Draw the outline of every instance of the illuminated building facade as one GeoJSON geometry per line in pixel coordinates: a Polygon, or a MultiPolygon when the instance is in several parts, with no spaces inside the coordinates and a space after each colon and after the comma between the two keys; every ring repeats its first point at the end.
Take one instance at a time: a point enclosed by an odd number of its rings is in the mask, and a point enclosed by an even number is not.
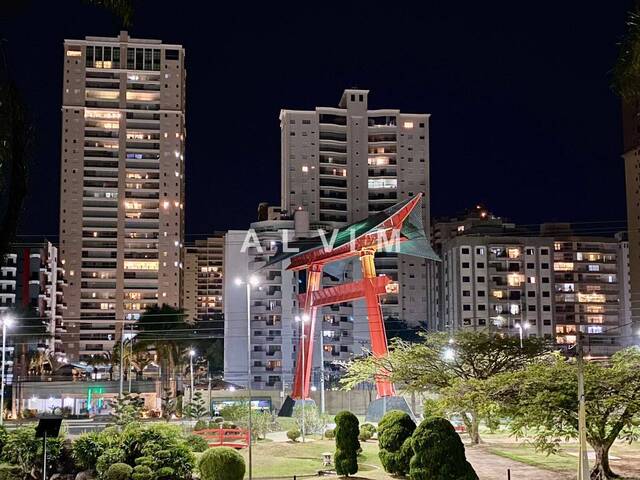
{"type": "MultiPolygon", "coordinates": [[[[613,354],[624,345],[624,329],[621,319],[624,306],[621,302],[620,287],[619,268],[620,243],[615,238],[562,235],[556,235],[554,239],[554,258],[556,339],[558,344],[575,344],[577,327],[581,324],[585,339],[585,351],[592,356],[607,356],[613,354]]],[[[543,233],[557,230],[557,225],[543,225],[543,233]]]]}
{"type": "MultiPolygon", "coordinates": [[[[320,107],[307,111],[283,109],[280,114],[281,136],[281,199],[283,210],[291,212],[299,208],[309,212],[311,226],[340,227],[358,221],[419,193],[425,194],[422,217],[424,229],[429,232],[429,114],[405,114],[396,109],[370,110],[368,106],[368,90],[348,89],[343,92],[338,108],[320,107]]],[[[389,277],[398,284],[397,294],[388,295],[382,307],[384,318],[388,320],[403,320],[412,325],[423,324],[426,319],[426,260],[391,254],[382,254],[376,257],[376,271],[389,277]]],[[[357,304],[354,315],[359,315],[357,304]]]]}
{"type": "Polygon", "coordinates": [[[65,265],[68,278],[65,351],[70,360],[85,359],[93,354],[111,351],[120,334],[122,321],[134,321],[148,305],[165,304],[181,307],[184,220],[185,52],[181,45],[168,45],[156,40],[130,38],[125,31],[117,37],[88,37],[83,40],[65,40],[62,121],[60,232],[60,256],[65,265]]]}
{"type": "Polygon", "coordinates": [[[223,273],[224,251],[224,234],[220,233],[205,239],[196,240],[193,244],[185,248],[183,292],[183,307],[190,320],[207,320],[217,317],[222,319],[223,311],[223,273]]]}

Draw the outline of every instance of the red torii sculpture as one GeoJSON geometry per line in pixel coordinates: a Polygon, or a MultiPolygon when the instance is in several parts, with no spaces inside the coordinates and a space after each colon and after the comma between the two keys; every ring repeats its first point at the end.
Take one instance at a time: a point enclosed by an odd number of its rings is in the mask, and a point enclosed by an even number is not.
{"type": "MultiPolygon", "coordinates": [[[[288,269],[294,271],[308,270],[306,292],[298,296],[299,302],[308,321],[303,322],[303,333],[298,350],[292,398],[298,400],[308,399],[313,359],[313,341],[318,307],[361,299],[365,299],[370,333],[372,354],[377,357],[384,357],[388,353],[386,333],[378,296],[386,294],[386,287],[392,281],[385,275],[376,276],[374,258],[376,251],[381,250],[412,254],[429,258],[437,258],[428,244],[420,220],[413,221],[410,228],[405,228],[405,223],[416,207],[421,204],[422,193],[413,197],[367,219],[376,223],[371,225],[361,222],[354,227],[347,227],[340,232],[350,235],[349,242],[327,249],[324,244],[290,256],[291,262],[288,269]],[[359,257],[363,276],[362,280],[321,289],[323,267],[327,264],[355,256],[359,257]],[[403,251],[402,245],[410,246],[407,252],[403,251]],[[358,229],[362,230],[359,236],[354,236],[358,229]]],[[[378,398],[396,395],[394,385],[381,375],[375,379],[378,398]]],[[[413,216],[414,220],[420,218],[419,210],[413,216]]]]}

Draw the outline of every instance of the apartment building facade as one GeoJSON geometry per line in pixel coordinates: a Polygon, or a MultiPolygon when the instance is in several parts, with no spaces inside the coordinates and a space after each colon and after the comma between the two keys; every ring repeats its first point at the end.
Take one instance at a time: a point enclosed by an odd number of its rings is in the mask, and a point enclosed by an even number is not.
{"type": "MultiPolygon", "coordinates": [[[[625,346],[625,329],[629,327],[623,321],[625,306],[624,284],[619,277],[621,244],[617,239],[606,237],[561,235],[555,235],[554,240],[555,306],[556,340],[558,344],[570,345],[575,344],[578,327],[585,335],[585,351],[592,356],[609,356],[625,346]]],[[[559,229],[558,225],[543,225],[543,233],[559,229]]]]}
{"type": "Polygon", "coordinates": [[[58,249],[49,242],[13,244],[10,251],[4,258],[0,266],[0,314],[14,312],[23,315],[37,315],[42,318],[42,322],[46,327],[47,333],[45,337],[47,348],[53,351],[63,351],[62,345],[65,340],[65,324],[63,318],[66,308],[64,297],[66,285],[64,269],[58,257],[58,249]]]}
{"type": "Polygon", "coordinates": [[[553,335],[553,240],[544,238],[519,236],[481,236],[463,235],[444,242],[442,246],[442,272],[441,276],[443,331],[453,331],[461,329],[484,330],[519,336],[518,324],[523,327],[523,337],[533,336],[551,339],[553,335]]]}
{"type": "Polygon", "coordinates": [[[196,321],[201,320],[210,320],[216,318],[222,319],[224,311],[223,306],[224,242],[224,233],[219,233],[205,239],[198,239],[191,245],[185,247],[184,277],[183,288],[183,307],[189,319],[196,321]]]}
{"type": "Polygon", "coordinates": [[[65,265],[68,280],[66,317],[67,339],[63,346],[69,359],[80,360],[112,349],[119,336],[124,322],[133,323],[147,306],[155,303],[181,307],[184,223],[185,51],[180,45],[163,44],[160,40],[136,39],[122,31],[118,37],[87,37],[83,40],[65,40],[62,121],[60,236],[60,256],[65,265]]]}
{"type": "MultiPolygon", "coordinates": [[[[283,210],[292,212],[299,208],[309,212],[311,227],[328,229],[341,227],[364,218],[418,193],[426,194],[422,219],[427,232],[429,228],[429,114],[405,114],[396,109],[370,110],[368,104],[368,90],[346,89],[342,95],[338,108],[320,107],[307,111],[283,109],[280,114],[281,138],[281,200],[283,210]]],[[[412,325],[423,323],[426,318],[426,264],[424,260],[391,254],[379,254],[376,260],[377,272],[387,274],[398,284],[397,293],[387,295],[382,306],[384,318],[394,320],[403,320],[412,325]]]]}

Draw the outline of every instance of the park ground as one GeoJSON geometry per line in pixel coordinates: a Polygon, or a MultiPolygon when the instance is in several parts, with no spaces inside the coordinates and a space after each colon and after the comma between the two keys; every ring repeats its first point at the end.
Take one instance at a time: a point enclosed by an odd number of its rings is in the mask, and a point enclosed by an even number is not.
{"type": "MultiPolygon", "coordinates": [[[[512,480],[566,480],[575,479],[577,467],[577,445],[573,443],[564,443],[558,454],[548,456],[537,452],[525,441],[517,441],[505,433],[490,434],[485,432],[482,445],[471,446],[463,435],[468,460],[473,465],[481,480],[500,480],[507,479],[507,471],[510,470],[512,480]]],[[[268,435],[267,439],[256,443],[253,452],[253,477],[265,479],[276,478],[288,478],[317,475],[322,469],[322,455],[326,452],[334,453],[335,447],[334,441],[312,437],[304,443],[288,441],[284,432],[275,432],[268,435]]],[[[640,480],[640,445],[619,443],[612,448],[612,469],[626,480],[640,480]]],[[[378,445],[375,439],[362,443],[363,451],[359,458],[359,470],[355,477],[364,480],[380,480],[393,478],[384,472],[378,457],[378,445]]],[[[247,458],[246,450],[241,453],[247,458]]]]}

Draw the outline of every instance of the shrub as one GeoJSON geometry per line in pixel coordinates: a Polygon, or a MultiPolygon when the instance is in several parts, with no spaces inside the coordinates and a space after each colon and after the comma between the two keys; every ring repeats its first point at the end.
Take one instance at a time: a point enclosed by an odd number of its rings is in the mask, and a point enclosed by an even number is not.
{"type": "Polygon", "coordinates": [[[194,429],[194,431],[199,431],[204,430],[208,428],[208,424],[207,422],[202,420],[198,420],[195,424],[194,429]]]}
{"type": "Polygon", "coordinates": [[[366,442],[366,441],[371,439],[372,437],[372,435],[370,431],[366,429],[360,429],[359,433],[358,438],[361,442],[366,442]]]}
{"type": "Polygon", "coordinates": [[[186,437],[186,442],[193,452],[203,452],[209,448],[207,440],[201,436],[196,434],[193,434],[186,437]]]}
{"type": "Polygon", "coordinates": [[[221,428],[226,429],[233,429],[237,428],[237,425],[234,423],[229,421],[225,421],[220,424],[221,428]]]}
{"type": "Polygon", "coordinates": [[[220,411],[220,416],[224,418],[224,420],[229,421],[237,421],[246,419],[248,417],[249,407],[248,402],[242,401],[231,405],[227,405],[223,407],[220,411]]]}
{"type": "Polygon", "coordinates": [[[335,420],[336,425],[335,432],[335,441],[336,445],[335,460],[336,474],[343,476],[354,474],[358,471],[357,457],[360,444],[358,440],[359,430],[359,422],[356,416],[348,411],[342,411],[336,415],[335,420]]]}
{"type": "Polygon", "coordinates": [[[433,417],[422,422],[414,432],[412,438],[413,457],[411,459],[409,472],[411,480],[478,480],[478,477],[470,464],[466,460],[464,446],[460,438],[449,421],[443,418],[433,417]]]}
{"type": "Polygon", "coordinates": [[[106,474],[110,466],[117,463],[124,463],[125,457],[125,452],[120,448],[107,448],[98,459],[95,467],[98,474],[98,478],[102,480],[106,480],[106,474]]]}
{"type": "Polygon", "coordinates": [[[388,473],[398,475],[406,475],[409,470],[409,463],[412,455],[410,438],[417,427],[409,415],[405,412],[393,410],[386,413],[381,420],[378,426],[379,456],[384,469],[388,473]]]}
{"type": "Polygon", "coordinates": [[[200,459],[199,465],[200,477],[203,480],[243,480],[245,472],[245,463],[243,458],[239,453],[232,449],[227,447],[219,447],[210,449],[204,452],[200,459]]]}
{"type": "Polygon", "coordinates": [[[35,465],[38,458],[38,451],[41,444],[40,439],[35,439],[35,429],[28,427],[22,427],[12,431],[9,434],[2,452],[3,459],[8,462],[19,466],[25,476],[27,475],[35,465]]]}
{"type": "Polygon", "coordinates": [[[324,433],[325,438],[330,439],[336,438],[335,437],[335,433],[333,429],[326,429],[324,433]]]}
{"type": "Polygon", "coordinates": [[[133,470],[133,472],[131,476],[132,480],[154,480],[154,474],[150,467],[146,465],[137,465],[133,470]]]}
{"type": "Polygon", "coordinates": [[[294,442],[298,441],[297,440],[301,435],[301,431],[296,427],[286,432],[288,438],[294,442]]]}
{"type": "Polygon", "coordinates": [[[2,464],[0,467],[0,480],[14,480],[23,477],[23,473],[21,468],[16,465],[2,464]]]}
{"type": "Polygon", "coordinates": [[[8,437],[8,433],[5,426],[0,426],[0,453],[6,442],[8,437]]]}
{"type": "Polygon", "coordinates": [[[133,471],[132,467],[124,463],[113,463],[107,470],[105,476],[105,480],[129,480],[133,471]]]}
{"type": "Polygon", "coordinates": [[[377,429],[376,428],[373,424],[369,423],[365,423],[360,426],[360,431],[365,430],[371,433],[371,437],[372,437],[377,433],[377,429]]]}

